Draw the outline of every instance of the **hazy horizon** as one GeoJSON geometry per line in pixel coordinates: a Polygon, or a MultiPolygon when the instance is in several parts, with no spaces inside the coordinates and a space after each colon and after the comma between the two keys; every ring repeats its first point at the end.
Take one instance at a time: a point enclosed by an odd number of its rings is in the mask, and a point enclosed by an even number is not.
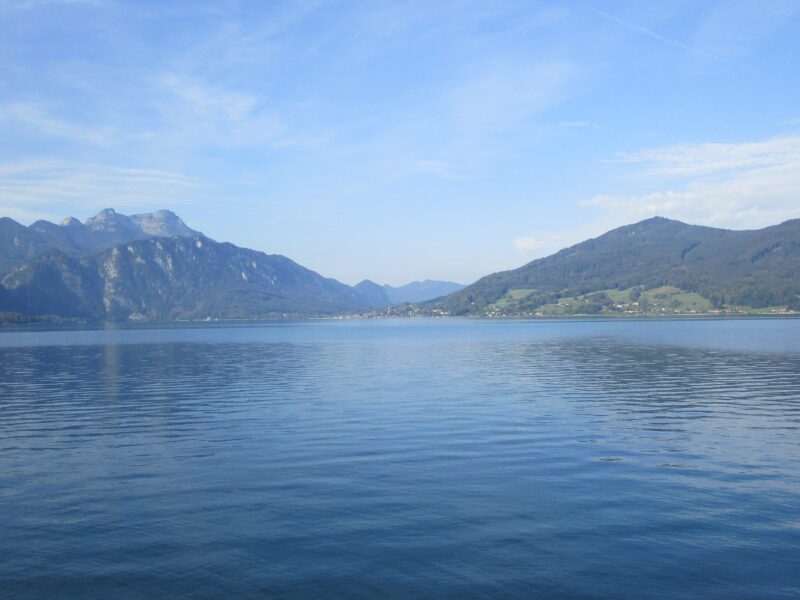
{"type": "Polygon", "coordinates": [[[671,2],[667,5],[616,3],[594,8],[556,3],[301,2],[268,6],[244,2],[221,2],[163,7],[159,3],[104,0],[0,0],[0,135],[11,141],[0,148],[0,213],[27,224],[41,217],[55,222],[71,215],[83,220],[108,206],[128,215],[168,208],[209,237],[288,257],[324,275],[351,284],[364,279],[397,285],[424,278],[469,283],[488,273],[510,269],[617,226],[659,215],[692,223],[737,229],[758,228],[795,217],[800,183],[800,79],[796,74],[798,3],[671,2]]]}

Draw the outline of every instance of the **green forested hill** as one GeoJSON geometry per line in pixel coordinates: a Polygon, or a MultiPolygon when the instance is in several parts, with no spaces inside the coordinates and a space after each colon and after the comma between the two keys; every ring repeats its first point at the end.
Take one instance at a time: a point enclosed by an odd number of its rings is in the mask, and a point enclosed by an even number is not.
{"type": "MultiPolygon", "coordinates": [[[[423,308],[457,315],[531,311],[541,306],[558,304],[563,298],[585,298],[587,294],[603,292],[603,296],[588,298],[587,306],[612,306],[615,301],[608,292],[634,289],[635,299],[643,291],[665,286],[695,293],[709,301],[712,307],[748,306],[753,307],[787,306],[795,309],[800,308],[800,219],[758,230],[736,231],[691,225],[658,217],[619,228],[513,270],[490,275],[465,288],[423,308]]],[[[623,302],[635,301],[626,296],[623,302]]]]}

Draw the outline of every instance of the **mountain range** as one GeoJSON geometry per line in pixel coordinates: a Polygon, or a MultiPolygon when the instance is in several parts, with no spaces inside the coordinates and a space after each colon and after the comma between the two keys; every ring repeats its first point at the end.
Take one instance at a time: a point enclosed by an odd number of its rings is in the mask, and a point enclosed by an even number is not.
{"type": "Polygon", "coordinates": [[[407,303],[417,303],[436,298],[442,297],[464,288],[464,285],[452,282],[432,280],[416,281],[397,287],[386,284],[380,285],[367,279],[353,287],[375,307],[384,307],[396,304],[407,303]]]}
{"type": "Polygon", "coordinates": [[[394,298],[430,299],[443,294],[436,282],[418,282],[397,288],[380,285],[381,295],[375,298],[365,286],[352,287],[322,276],[285,257],[237,247],[229,243],[219,243],[188,227],[177,215],[167,210],[128,216],[107,208],[84,222],[69,217],[59,224],[39,220],[27,228],[9,218],[0,218],[0,313],[26,315],[55,315],[68,318],[122,320],[164,320],[213,318],[240,319],[341,314],[366,311],[401,301],[394,298]]]}
{"type": "Polygon", "coordinates": [[[40,220],[27,227],[7,218],[0,219],[0,314],[36,316],[48,315],[94,320],[252,319],[292,316],[325,316],[361,313],[502,316],[637,313],[707,313],[770,309],[774,311],[800,310],[800,218],[758,230],[736,231],[693,225],[659,217],[621,227],[515,269],[489,275],[466,287],[450,282],[425,280],[395,287],[366,280],[352,287],[307,269],[288,258],[217,242],[188,226],[169,210],[128,216],[107,208],[84,222],[68,217],[60,225],[40,220]]]}
{"type": "Polygon", "coordinates": [[[546,314],[588,314],[610,312],[708,312],[771,307],[800,310],[800,218],[757,230],[736,231],[692,225],[656,216],[638,223],[618,228],[515,269],[486,276],[471,285],[444,298],[425,303],[422,312],[456,315],[546,314]]]}

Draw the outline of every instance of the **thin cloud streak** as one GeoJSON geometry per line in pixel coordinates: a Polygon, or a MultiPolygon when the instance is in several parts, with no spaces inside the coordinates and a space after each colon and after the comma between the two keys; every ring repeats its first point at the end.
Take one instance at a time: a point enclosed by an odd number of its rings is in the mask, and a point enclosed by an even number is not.
{"type": "Polygon", "coordinates": [[[43,8],[50,8],[58,6],[81,6],[79,5],[99,7],[105,5],[105,0],[0,0],[0,10],[33,10],[43,8]]]}
{"type": "Polygon", "coordinates": [[[67,139],[74,142],[82,142],[102,146],[109,146],[112,142],[114,131],[110,128],[87,127],[52,115],[52,113],[40,106],[34,104],[22,102],[13,102],[0,105],[0,124],[20,126],[46,136],[67,139]]]}
{"type": "Polygon", "coordinates": [[[587,7],[587,10],[595,14],[632,30],[643,34],[667,44],[710,59],[719,60],[717,56],[663,36],[647,28],[634,23],[629,22],[613,15],[597,9],[587,7]]]}
{"type": "Polygon", "coordinates": [[[450,98],[456,130],[468,134],[489,134],[510,128],[550,107],[566,95],[566,89],[575,79],[579,70],[575,64],[566,61],[536,63],[500,62],[488,65],[456,87],[450,98]]]}
{"type": "Polygon", "coordinates": [[[741,170],[800,163],[800,136],[784,136],[756,142],[730,143],[707,143],[676,145],[664,148],[647,149],[639,152],[621,155],[617,162],[634,167],[637,175],[648,177],[660,176],[665,177],[672,177],[706,175],[718,175],[741,170]]]}

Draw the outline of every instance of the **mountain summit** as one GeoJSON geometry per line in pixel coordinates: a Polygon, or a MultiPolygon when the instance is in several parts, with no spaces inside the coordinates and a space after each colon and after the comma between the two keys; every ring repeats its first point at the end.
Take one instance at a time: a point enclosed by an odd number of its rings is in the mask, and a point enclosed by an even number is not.
{"type": "Polygon", "coordinates": [[[201,233],[190,228],[174,212],[167,210],[161,210],[151,213],[137,214],[130,217],[131,221],[143,232],[151,236],[160,237],[178,236],[183,237],[201,235],[201,233]]]}
{"type": "Polygon", "coordinates": [[[86,221],[85,225],[92,231],[113,232],[121,236],[161,237],[203,235],[197,231],[190,229],[174,212],[167,210],[161,210],[151,213],[136,214],[129,216],[118,213],[112,208],[108,208],[101,211],[96,215],[86,221]]]}
{"type": "Polygon", "coordinates": [[[185,237],[203,234],[190,228],[173,212],[166,210],[129,216],[118,213],[112,207],[103,210],[83,223],[74,217],[68,217],[58,224],[43,220],[36,221],[28,228],[8,218],[4,218],[0,228],[0,273],[4,273],[28,260],[35,258],[48,250],[57,250],[69,256],[76,257],[105,250],[124,243],[156,237],[185,237]]]}

